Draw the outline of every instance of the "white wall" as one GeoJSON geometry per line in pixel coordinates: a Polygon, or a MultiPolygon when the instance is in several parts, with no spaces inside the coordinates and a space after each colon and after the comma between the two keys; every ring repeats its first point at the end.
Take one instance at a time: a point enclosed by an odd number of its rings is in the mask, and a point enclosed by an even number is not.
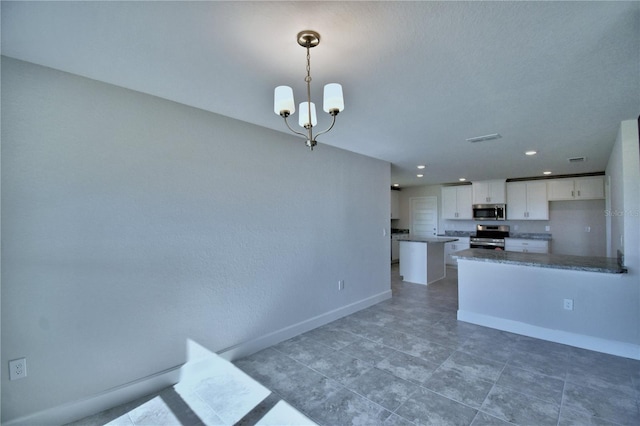
{"type": "Polygon", "coordinates": [[[611,182],[609,191],[610,197],[611,210],[608,214],[607,218],[610,222],[608,226],[610,230],[610,243],[613,257],[619,249],[625,255],[625,263],[636,276],[640,277],[638,273],[640,269],[640,154],[638,130],[638,120],[627,120],[622,122],[606,169],[606,174],[611,182]]]}
{"type": "Polygon", "coordinates": [[[2,422],[91,396],[184,363],[188,338],[218,352],[358,304],[390,296],[389,238],[382,231],[389,228],[389,163],[321,145],[310,153],[301,139],[153,97],[3,57],[2,73],[2,422]],[[7,381],[7,360],[26,356],[29,377],[18,381],[7,381]],[[337,291],[337,280],[345,280],[345,291],[337,291]]]}

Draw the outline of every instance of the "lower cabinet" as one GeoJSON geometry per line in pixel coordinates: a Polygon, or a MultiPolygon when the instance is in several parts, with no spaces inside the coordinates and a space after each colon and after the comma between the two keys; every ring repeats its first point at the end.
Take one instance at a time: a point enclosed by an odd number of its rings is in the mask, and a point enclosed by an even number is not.
{"type": "Polygon", "coordinates": [[[458,241],[453,242],[445,244],[445,258],[446,264],[456,266],[457,264],[457,259],[452,258],[452,254],[458,251],[464,250],[470,248],[470,237],[458,237],[458,241]]]}
{"type": "Polygon", "coordinates": [[[392,235],[391,242],[391,263],[398,263],[399,261],[399,241],[397,236],[396,235],[392,235]]]}
{"type": "Polygon", "coordinates": [[[549,241],[543,240],[520,239],[514,238],[505,238],[505,250],[508,251],[520,252],[543,253],[549,253],[549,241]]]}

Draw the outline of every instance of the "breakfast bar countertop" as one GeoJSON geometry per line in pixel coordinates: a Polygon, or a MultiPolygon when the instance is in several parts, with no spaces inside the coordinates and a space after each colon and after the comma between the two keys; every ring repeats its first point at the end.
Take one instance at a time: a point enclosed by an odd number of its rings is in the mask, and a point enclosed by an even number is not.
{"type": "Polygon", "coordinates": [[[480,249],[466,249],[452,254],[453,258],[460,259],[507,264],[539,267],[546,268],[617,274],[626,273],[627,269],[619,264],[616,258],[554,254],[528,253],[504,251],[480,249]]]}
{"type": "Polygon", "coordinates": [[[426,244],[433,243],[446,243],[456,241],[458,241],[458,238],[444,237],[429,237],[425,238],[411,237],[401,238],[397,239],[401,242],[411,242],[428,243],[426,244]]]}

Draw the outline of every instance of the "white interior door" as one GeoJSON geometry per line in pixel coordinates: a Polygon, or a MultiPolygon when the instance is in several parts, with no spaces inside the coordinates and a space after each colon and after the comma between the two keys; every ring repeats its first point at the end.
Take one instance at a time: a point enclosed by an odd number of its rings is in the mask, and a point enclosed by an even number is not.
{"type": "Polygon", "coordinates": [[[413,237],[423,238],[432,237],[437,235],[438,216],[437,201],[437,197],[433,196],[412,198],[410,200],[411,228],[410,232],[413,237]]]}

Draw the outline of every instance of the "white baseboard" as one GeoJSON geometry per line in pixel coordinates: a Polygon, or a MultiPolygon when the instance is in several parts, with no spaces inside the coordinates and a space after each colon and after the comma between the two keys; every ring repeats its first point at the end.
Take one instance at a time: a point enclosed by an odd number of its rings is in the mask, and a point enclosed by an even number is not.
{"type": "Polygon", "coordinates": [[[298,335],[306,332],[363,309],[388,299],[392,297],[391,290],[388,290],[373,296],[306,320],[249,341],[244,342],[222,350],[217,352],[221,357],[231,361],[239,359],[298,335]]]}
{"type": "MultiPolygon", "coordinates": [[[[131,382],[116,387],[85,398],[5,422],[2,426],[60,425],[75,421],[147,395],[152,394],[179,382],[182,374],[198,368],[198,360],[187,360],[188,362],[131,382]]],[[[224,359],[232,360],[244,357],[302,333],[391,298],[391,289],[370,297],[309,319],[285,328],[223,350],[217,353],[224,359]]]]}
{"type": "Polygon", "coordinates": [[[171,368],[137,380],[115,387],[83,399],[58,406],[3,423],[3,426],[62,425],[108,409],[158,391],[179,382],[181,371],[181,366],[176,366],[171,368]]]}
{"type": "Polygon", "coordinates": [[[458,320],[505,331],[585,349],[633,359],[640,360],[640,345],[595,337],[559,330],[550,329],[516,321],[466,311],[458,310],[457,315],[458,320]]]}

